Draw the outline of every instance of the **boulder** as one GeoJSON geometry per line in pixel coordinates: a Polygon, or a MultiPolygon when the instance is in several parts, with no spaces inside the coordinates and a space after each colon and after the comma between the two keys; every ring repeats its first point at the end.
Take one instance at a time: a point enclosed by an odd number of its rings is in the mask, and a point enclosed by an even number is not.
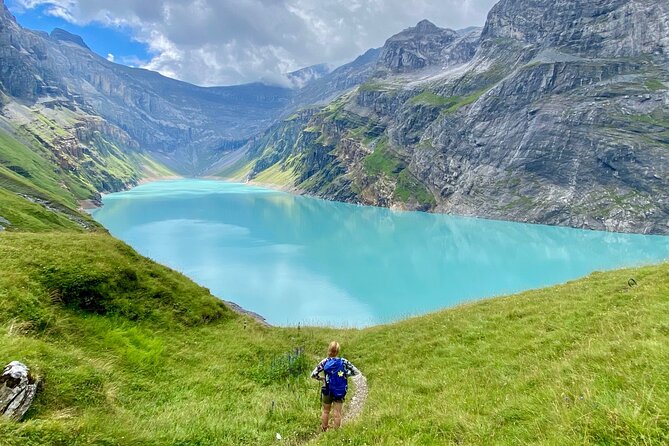
{"type": "Polygon", "coordinates": [[[33,401],[37,391],[38,384],[31,374],[28,367],[17,361],[13,361],[6,366],[0,376],[0,415],[15,421],[20,421],[28,410],[33,401]]]}

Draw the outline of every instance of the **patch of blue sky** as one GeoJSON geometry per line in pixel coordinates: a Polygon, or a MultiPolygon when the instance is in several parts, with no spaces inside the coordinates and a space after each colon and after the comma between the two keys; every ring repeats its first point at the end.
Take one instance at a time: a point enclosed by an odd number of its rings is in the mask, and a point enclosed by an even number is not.
{"type": "Polygon", "coordinates": [[[131,66],[139,66],[151,59],[151,53],[146,45],[133,39],[131,28],[110,28],[98,23],[92,23],[82,26],[71,23],[62,18],[47,14],[48,6],[42,5],[29,9],[21,7],[16,0],[6,0],[6,4],[21,26],[28,29],[43,31],[49,33],[55,28],[61,28],[73,34],[81,36],[90,49],[106,59],[111,54],[115,62],[131,66]]]}

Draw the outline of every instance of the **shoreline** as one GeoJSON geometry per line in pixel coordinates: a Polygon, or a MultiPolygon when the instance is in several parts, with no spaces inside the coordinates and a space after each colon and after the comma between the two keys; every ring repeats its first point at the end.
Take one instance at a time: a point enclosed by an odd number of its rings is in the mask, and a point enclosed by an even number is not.
{"type": "Polygon", "coordinates": [[[304,196],[310,196],[304,191],[296,187],[292,186],[275,184],[276,183],[267,183],[252,181],[248,181],[236,180],[223,177],[213,176],[209,175],[209,176],[198,177],[196,178],[229,183],[233,183],[242,184],[250,186],[260,187],[277,191],[290,193],[295,195],[304,196]]]}
{"type": "MultiPolygon", "coordinates": [[[[251,187],[260,187],[301,196],[306,196],[298,189],[293,187],[285,186],[269,183],[262,183],[250,181],[242,181],[220,177],[212,176],[205,176],[201,177],[193,177],[193,179],[201,179],[226,183],[233,183],[247,185],[251,187]]],[[[229,308],[236,313],[251,318],[263,327],[274,327],[262,315],[247,309],[238,304],[233,301],[227,300],[222,296],[211,295],[220,300],[229,308]]],[[[129,187],[125,190],[141,185],[154,182],[174,180],[189,179],[189,177],[170,175],[168,176],[154,176],[143,178],[135,185],[129,187]]],[[[472,302],[461,302],[456,305],[442,308],[423,314],[416,314],[403,318],[371,325],[369,326],[375,326],[393,324],[406,319],[410,319],[445,310],[458,307],[472,302]]],[[[475,301],[485,300],[502,296],[489,296],[482,299],[475,299],[475,301]]],[[[583,230],[579,228],[573,228],[561,226],[556,226],[564,229],[583,230]]],[[[610,231],[598,231],[613,235],[617,233],[610,231]]],[[[466,216],[453,216],[458,217],[473,218],[466,216]]],[[[632,235],[629,233],[620,233],[623,235],[632,235]]],[[[643,236],[647,236],[651,234],[637,234],[643,236]]],[[[544,226],[557,227],[553,225],[540,225],[544,226]]],[[[385,207],[384,209],[392,210],[392,208],[385,207]]],[[[195,279],[189,277],[189,279],[195,281],[195,279]]],[[[514,295],[519,293],[512,293],[509,295],[514,295]]],[[[542,286],[539,288],[544,288],[547,286],[542,286]]],[[[442,215],[450,215],[448,214],[439,214],[442,215]]],[[[667,262],[666,258],[663,262],[667,262]]],[[[576,278],[570,280],[576,280],[576,278]]]]}
{"type": "Polygon", "coordinates": [[[149,176],[141,178],[136,184],[124,190],[128,190],[135,187],[153,182],[161,181],[172,180],[184,179],[185,177],[178,175],[168,175],[164,176],[149,176]]]}
{"type": "MultiPolygon", "coordinates": [[[[255,312],[245,309],[235,302],[226,300],[213,295],[215,297],[220,300],[229,308],[233,311],[239,314],[247,316],[259,323],[260,325],[268,328],[273,327],[263,316],[255,312]]],[[[192,281],[193,279],[188,278],[192,281]]]]}
{"type": "MultiPolygon", "coordinates": [[[[221,301],[235,313],[248,317],[255,321],[260,325],[267,328],[274,327],[263,316],[255,312],[246,309],[236,303],[210,293],[215,298],[221,301]]],[[[135,184],[123,189],[128,190],[138,186],[154,182],[184,179],[187,177],[176,175],[168,175],[166,176],[149,176],[142,178],[135,184]]],[[[88,199],[79,201],[80,210],[90,215],[91,211],[101,208],[103,204],[101,200],[97,201],[92,199],[88,199]]],[[[207,179],[225,181],[224,179],[215,177],[201,177],[207,179]]],[[[165,267],[170,268],[170,267],[150,258],[149,259],[165,267]]],[[[125,243],[124,241],[117,238],[110,234],[110,236],[125,243]]],[[[195,280],[187,276],[192,281],[196,284],[195,280]]],[[[101,196],[105,195],[103,192],[101,196]]]]}
{"type": "MultiPolygon", "coordinates": [[[[79,209],[78,210],[89,214],[93,211],[102,207],[103,206],[102,197],[110,193],[117,193],[115,192],[98,192],[100,199],[90,199],[78,200],[79,209]]],[[[175,175],[170,175],[168,176],[149,176],[139,179],[136,184],[127,185],[122,189],[116,192],[127,191],[135,187],[153,182],[168,180],[173,180],[182,179],[186,177],[175,175]]]]}

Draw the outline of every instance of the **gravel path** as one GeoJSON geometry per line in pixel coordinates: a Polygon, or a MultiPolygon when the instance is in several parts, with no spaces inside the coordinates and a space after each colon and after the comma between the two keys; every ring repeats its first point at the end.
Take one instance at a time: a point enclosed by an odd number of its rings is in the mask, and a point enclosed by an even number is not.
{"type": "Polygon", "coordinates": [[[359,374],[350,378],[355,383],[355,391],[349,403],[348,403],[343,416],[342,423],[348,423],[355,420],[361,413],[365,403],[368,393],[367,379],[363,374],[359,374]]]}

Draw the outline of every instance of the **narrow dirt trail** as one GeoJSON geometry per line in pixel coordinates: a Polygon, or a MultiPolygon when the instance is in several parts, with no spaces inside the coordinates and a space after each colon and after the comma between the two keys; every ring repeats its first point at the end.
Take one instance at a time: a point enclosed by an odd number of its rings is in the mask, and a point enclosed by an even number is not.
{"type": "Polygon", "coordinates": [[[359,417],[364,407],[368,394],[367,378],[362,374],[351,376],[351,379],[355,385],[355,390],[348,404],[345,404],[344,410],[345,410],[341,423],[345,424],[353,421],[358,417],[359,417]]]}

